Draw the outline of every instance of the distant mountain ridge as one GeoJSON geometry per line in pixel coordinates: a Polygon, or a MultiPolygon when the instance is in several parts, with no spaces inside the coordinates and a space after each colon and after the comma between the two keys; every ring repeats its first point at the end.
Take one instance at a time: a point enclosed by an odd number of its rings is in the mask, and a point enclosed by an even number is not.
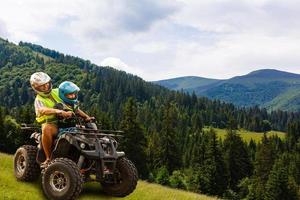
{"type": "Polygon", "coordinates": [[[262,70],[258,70],[248,73],[250,74],[244,75],[250,77],[252,76],[266,78],[264,77],[273,78],[299,78],[300,76],[300,74],[290,73],[291,72],[282,71],[274,69],[260,69],[262,70]]]}
{"type": "Polygon", "coordinates": [[[251,72],[245,75],[239,76],[224,80],[213,79],[209,79],[201,77],[190,76],[186,77],[180,77],[172,79],[157,81],[155,83],[174,90],[183,90],[191,93],[192,92],[199,96],[205,96],[214,99],[218,99],[232,103],[238,106],[254,106],[256,105],[267,108],[269,111],[279,109],[287,111],[300,111],[300,74],[298,74],[272,69],[263,69],[251,72]]]}
{"type": "Polygon", "coordinates": [[[184,76],[186,77],[182,77],[176,78],[163,80],[159,81],[159,84],[162,86],[175,90],[188,89],[192,89],[196,87],[204,87],[220,81],[222,80],[206,78],[194,76],[184,76]]]}

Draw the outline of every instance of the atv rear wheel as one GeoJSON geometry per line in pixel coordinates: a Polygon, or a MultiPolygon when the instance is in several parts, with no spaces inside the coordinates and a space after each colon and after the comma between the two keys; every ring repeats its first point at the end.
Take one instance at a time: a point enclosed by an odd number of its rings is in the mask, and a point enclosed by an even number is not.
{"type": "Polygon", "coordinates": [[[113,196],[122,197],[126,196],[133,192],[136,187],[138,179],[138,173],[136,168],[132,162],[126,158],[123,157],[118,159],[116,167],[118,176],[117,179],[117,184],[110,183],[104,182],[101,183],[103,190],[106,193],[113,196]]]}
{"type": "Polygon", "coordinates": [[[76,199],[79,195],[82,189],[83,180],[79,169],[75,163],[71,160],[66,158],[57,158],[49,163],[49,165],[42,172],[42,187],[44,192],[48,199],[63,200],[67,200],[76,199]]]}
{"type": "Polygon", "coordinates": [[[18,181],[32,181],[36,180],[39,176],[40,172],[40,168],[36,161],[37,149],[37,147],[30,145],[24,145],[17,149],[17,150],[14,156],[14,174],[18,181]]]}

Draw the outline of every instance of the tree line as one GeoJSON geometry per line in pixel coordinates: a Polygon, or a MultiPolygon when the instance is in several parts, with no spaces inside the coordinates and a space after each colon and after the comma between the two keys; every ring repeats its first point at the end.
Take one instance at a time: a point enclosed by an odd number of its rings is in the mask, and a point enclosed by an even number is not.
{"type": "MultiPolygon", "coordinates": [[[[144,124],[144,105],[139,104],[134,98],[129,98],[122,107],[122,114],[118,128],[124,131],[124,137],[120,142],[120,148],[126,152],[126,156],[134,162],[138,169],[141,178],[164,185],[210,195],[219,196],[226,199],[298,199],[300,182],[300,121],[289,122],[288,131],[284,140],[276,136],[268,137],[264,134],[261,142],[255,143],[252,139],[249,143],[244,142],[230,122],[227,126],[227,133],[224,140],[220,140],[213,128],[205,130],[195,115],[191,127],[186,126],[178,107],[173,101],[162,105],[161,113],[152,113],[159,118],[155,125],[147,128],[144,124]]],[[[28,105],[16,110],[16,116],[8,116],[9,110],[0,108],[0,151],[11,152],[20,145],[29,141],[29,135],[24,133],[20,129],[19,120],[29,123],[33,120],[32,108],[28,105]]],[[[112,121],[107,117],[107,113],[94,113],[96,117],[102,124],[103,129],[112,127],[112,121]]]]}

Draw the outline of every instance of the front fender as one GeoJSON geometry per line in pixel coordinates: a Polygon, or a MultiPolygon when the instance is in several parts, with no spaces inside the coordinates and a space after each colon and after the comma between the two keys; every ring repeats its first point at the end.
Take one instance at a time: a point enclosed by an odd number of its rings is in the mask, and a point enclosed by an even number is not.
{"type": "Polygon", "coordinates": [[[72,134],[65,134],[59,137],[55,145],[53,152],[53,157],[60,157],[66,155],[68,155],[69,151],[72,145],[73,146],[78,150],[81,151],[80,147],[76,139],[74,139],[74,136],[70,135],[72,134]]]}

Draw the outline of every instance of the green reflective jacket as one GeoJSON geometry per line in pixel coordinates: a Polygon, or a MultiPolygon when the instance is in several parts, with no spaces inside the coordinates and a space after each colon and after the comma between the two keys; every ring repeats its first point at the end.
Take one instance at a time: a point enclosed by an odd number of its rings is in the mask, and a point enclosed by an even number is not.
{"type": "MultiPolygon", "coordinates": [[[[42,97],[41,95],[37,94],[36,99],[42,102],[45,106],[49,108],[53,108],[57,103],[62,103],[62,101],[59,97],[58,88],[51,90],[51,95],[53,98],[53,99],[46,97],[42,97]],[[53,100],[54,98],[54,102],[53,100]]],[[[56,113],[51,115],[42,115],[36,116],[36,121],[41,124],[49,122],[54,123],[58,122],[57,121],[56,113]]]]}

